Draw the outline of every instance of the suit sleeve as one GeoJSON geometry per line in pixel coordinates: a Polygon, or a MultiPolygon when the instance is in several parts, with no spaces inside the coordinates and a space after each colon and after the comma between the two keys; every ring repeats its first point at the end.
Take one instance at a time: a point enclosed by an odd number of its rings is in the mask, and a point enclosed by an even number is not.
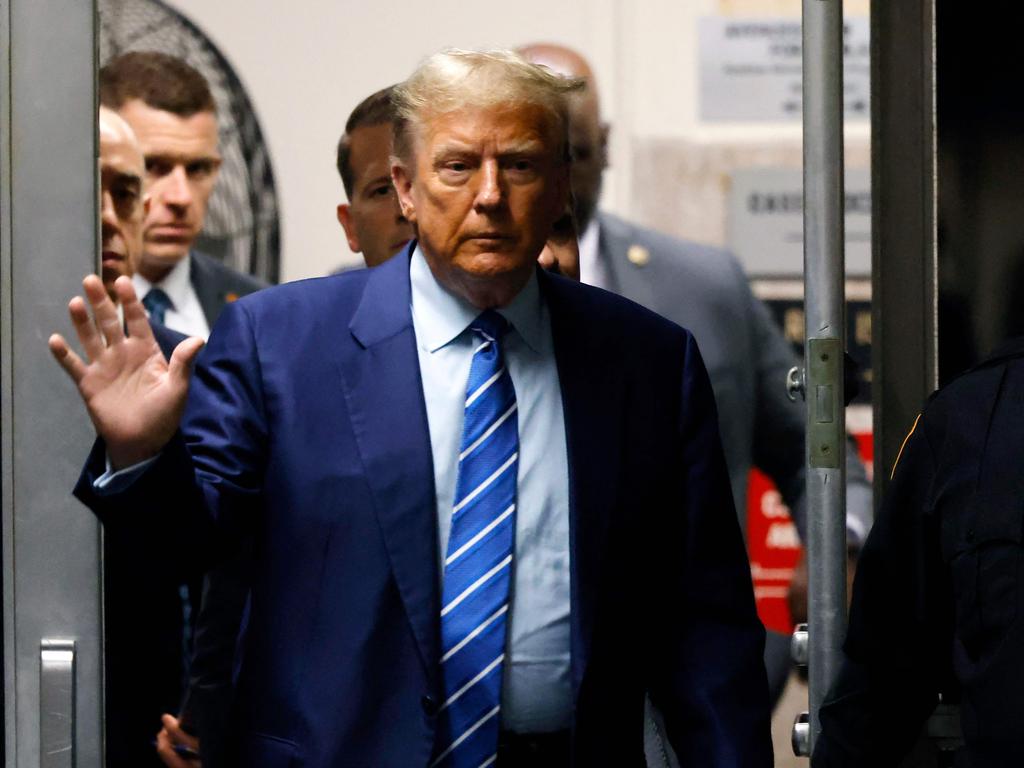
{"type": "Polygon", "coordinates": [[[666,564],[660,580],[667,591],[662,604],[649,685],[651,699],[664,715],[668,737],[682,765],[723,766],[771,766],[770,706],[763,658],[764,632],[755,610],[749,567],[732,501],[731,489],[718,434],[718,420],[710,383],[693,337],[687,333],[678,437],[678,486],[683,508],[668,515],[673,530],[652,546],[652,560],[666,564]]]}
{"type": "MultiPolygon", "coordinates": [[[[792,403],[786,395],[785,384],[786,374],[798,361],[765,307],[747,288],[744,277],[744,287],[748,301],[756,356],[757,398],[753,453],[754,464],[772,478],[790,509],[802,540],[806,540],[806,523],[805,412],[803,403],[792,403]]],[[[847,527],[849,544],[860,547],[871,524],[872,502],[871,489],[864,466],[860,460],[854,442],[849,440],[846,453],[847,502],[847,527]]]]}
{"type": "Polygon", "coordinates": [[[840,672],[820,712],[822,731],[816,743],[812,764],[816,768],[897,765],[912,746],[935,705],[942,682],[950,678],[948,651],[952,638],[948,581],[942,566],[937,526],[927,507],[927,494],[936,470],[923,416],[904,446],[882,508],[862,552],[854,585],[849,627],[840,672]]]}
{"type": "Polygon", "coordinates": [[[267,435],[259,366],[251,323],[244,308],[233,304],[197,361],[180,430],[157,458],[132,484],[116,492],[97,494],[94,483],[105,470],[105,450],[102,441],[97,441],[76,487],[75,495],[95,512],[106,527],[116,529],[119,535],[130,535],[157,554],[202,569],[223,557],[254,523],[255,516],[261,512],[261,494],[267,435]]]}

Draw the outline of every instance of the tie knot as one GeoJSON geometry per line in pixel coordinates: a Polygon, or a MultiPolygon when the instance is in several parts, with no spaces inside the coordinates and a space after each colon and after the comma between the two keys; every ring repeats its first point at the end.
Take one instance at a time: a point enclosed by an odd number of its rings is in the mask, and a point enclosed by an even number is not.
{"type": "Polygon", "coordinates": [[[471,323],[470,327],[474,332],[483,336],[490,341],[500,342],[503,336],[509,328],[509,323],[504,317],[494,310],[488,309],[483,312],[471,323]]]}
{"type": "Polygon", "coordinates": [[[157,322],[162,324],[165,311],[174,308],[174,303],[162,288],[151,288],[142,299],[142,306],[153,316],[159,315],[157,322]]]}

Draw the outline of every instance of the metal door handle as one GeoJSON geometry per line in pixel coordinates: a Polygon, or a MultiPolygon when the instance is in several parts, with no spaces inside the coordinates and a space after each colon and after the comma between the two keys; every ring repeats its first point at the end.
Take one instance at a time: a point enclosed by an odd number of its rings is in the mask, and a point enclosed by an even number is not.
{"type": "Polygon", "coordinates": [[[41,639],[40,649],[40,768],[73,768],[75,761],[74,749],[75,709],[75,644],[73,640],[57,639],[41,639]]]}

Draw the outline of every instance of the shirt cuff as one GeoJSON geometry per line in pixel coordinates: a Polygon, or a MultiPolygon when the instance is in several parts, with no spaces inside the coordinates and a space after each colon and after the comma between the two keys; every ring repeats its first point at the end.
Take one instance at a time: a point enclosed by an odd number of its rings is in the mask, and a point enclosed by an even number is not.
{"type": "Polygon", "coordinates": [[[93,482],[93,489],[99,495],[105,495],[117,493],[129,487],[158,459],[157,455],[120,470],[114,471],[108,455],[106,461],[106,471],[93,482]]]}

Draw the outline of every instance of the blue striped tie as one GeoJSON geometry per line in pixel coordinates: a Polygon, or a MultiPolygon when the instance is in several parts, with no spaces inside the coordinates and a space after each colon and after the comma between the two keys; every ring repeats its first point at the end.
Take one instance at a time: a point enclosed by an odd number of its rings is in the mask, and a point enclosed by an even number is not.
{"type": "Polygon", "coordinates": [[[165,323],[165,316],[167,311],[174,308],[173,303],[167,293],[161,289],[154,287],[148,291],[142,302],[150,317],[156,323],[162,325],[165,323]]]}
{"type": "Polygon", "coordinates": [[[445,703],[441,706],[433,766],[448,768],[480,768],[493,764],[496,758],[510,578],[514,545],[518,446],[518,424],[515,391],[498,345],[509,324],[497,313],[487,309],[471,325],[476,345],[469,376],[453,514],[445,564],[441,619],[442,657],[445,703]]]}

